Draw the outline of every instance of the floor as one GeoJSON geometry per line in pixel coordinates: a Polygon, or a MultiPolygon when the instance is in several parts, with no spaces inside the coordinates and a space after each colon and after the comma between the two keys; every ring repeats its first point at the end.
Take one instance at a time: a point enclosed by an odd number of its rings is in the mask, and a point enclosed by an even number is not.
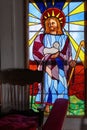
{"type": "MultiPolygon", "coordinates": [[[[87,130],[87,118],[65,118],[65,120],[63,126],[63,130],[87,130]]],[[[44,124],[47,118],[47,116],[45,116],[44,120],[44,124]]]]}

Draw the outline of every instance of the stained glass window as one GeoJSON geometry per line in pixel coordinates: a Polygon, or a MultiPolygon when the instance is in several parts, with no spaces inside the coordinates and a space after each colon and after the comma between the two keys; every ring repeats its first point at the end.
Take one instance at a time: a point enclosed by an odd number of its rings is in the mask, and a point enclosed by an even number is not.
{"type": "Polygon", "coordinates": [[[28,39],[29,37],[28,46],[28,51],[29,69],[36,70],[42,70],[44,71],[43,82],[43,86],[40,84],[35,83],[34,86],[34,90],[31,84],[30,87],[30,95],[34,94],[33,98],[30,98],[30,100],[33,104],[32,105],[32,109],[36,111],[37,111],[38,106],[39,108],[42,104],[44,106],[48,105],[49,106],[49,110],[51,110],[53,105],[54,101],[58,98],[68,99],[68,94],[69,96],[69,104],[68,108],[67,113],[68,116],[72,115],[73,116],[81,116],[85,115],[85,70],[86,66],[85,61],[85,27],[87,24],[86,17],[85,19],[85,14],[87,10],[86,6],[86,2],[80,0],[76,1],[72,1],[70,0],[67,2],[55,0],[49,0],[51,1],[44,0],[40,1],[34,0],[29,0],[28,7],[28,39]],[[56,35],[55,36],[52,32],[56,29],[51,26],[51,24],[55,24],[53,18],[53,22],[51,18],[51,20],[50,24],[45,21],[51,17],[54,18],[58,19],[60,25],[60,29],[56,35]],[[76,64],[76,66],[70,67],[70,60],[74,60],[76,64]],[[48,27],[50,28],[50,32],[46,33],[46,22],[48,27]],[[59,57],[54,58],[56,53],[59,57]],[[42,94],[42,90],[43,88],[43,92],[42,94]],[[51,36],[50,34],[51,31],[51,36]]]}

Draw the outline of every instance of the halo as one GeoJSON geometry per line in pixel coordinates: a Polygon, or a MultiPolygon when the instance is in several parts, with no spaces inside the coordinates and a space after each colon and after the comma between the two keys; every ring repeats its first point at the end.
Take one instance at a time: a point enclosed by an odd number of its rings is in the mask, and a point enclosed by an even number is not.
{"type": "Polygon", "coordinates": [[[62,29],[65,25],[66,20],[65,17],[64,13],[59,9],[57,8],[50,8],[46,10],[45,10],[42,15],[41,18],[41,23],[44,28],[45,20],[52,17],[53,17],[57,18],[61,24],[62,29]]]}

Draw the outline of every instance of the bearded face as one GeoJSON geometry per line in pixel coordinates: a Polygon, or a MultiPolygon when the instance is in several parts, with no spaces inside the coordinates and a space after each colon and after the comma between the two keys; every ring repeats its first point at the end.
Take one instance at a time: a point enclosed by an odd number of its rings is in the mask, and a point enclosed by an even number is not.
{"type": "Polygon", "coordinates": [[[54,19],[50,19],[49,22],[49,24],[48,24],[50,32],[53,32],[57,30],[57,23],[54,19]]]}
{"type": "Polygon", "coordinates": [[[62,34],[61,26],[59,22],[56,18],[48,18],[45,23],[45,33],[54,34],[62,34]]]}

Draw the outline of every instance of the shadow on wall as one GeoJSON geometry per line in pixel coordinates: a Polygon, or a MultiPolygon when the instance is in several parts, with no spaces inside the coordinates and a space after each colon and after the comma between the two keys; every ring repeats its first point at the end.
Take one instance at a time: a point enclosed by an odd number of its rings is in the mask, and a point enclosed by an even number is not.
{"type": "Polygon", "coordinates": [[[69,117],[65,118],[64,124],[63,125],[63,129],[61,130],[87,130],[87,118],[84,117],[80,118],[67,118],[69,117]]]}
{"type": "MultiPolygon", "coordinates": [[[[64,122],[63,129],[61,130],[87,130],[87,118],[66,118],[64,122]]],[[[47,116],[45,116],[44,120],[44,124],[47,119],[47,116]]]]}
{"type": "Polygon", "coordinates": [[[80,130],[87,130],[87,118],[82,118],[81,121],[81,126],[80,130]]]}

